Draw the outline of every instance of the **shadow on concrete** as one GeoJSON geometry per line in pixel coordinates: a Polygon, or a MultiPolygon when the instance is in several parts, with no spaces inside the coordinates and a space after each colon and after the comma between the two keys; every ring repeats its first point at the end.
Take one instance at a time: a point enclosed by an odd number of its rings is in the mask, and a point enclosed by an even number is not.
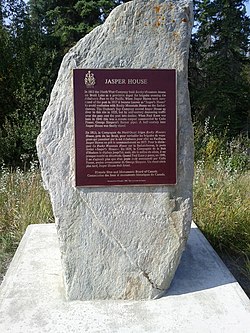
{"type": "Polygon", "coordinates": [[[223,285],[236,282],[235,278],[232,275],[214,250],[199,229],[194,225],[191,229],[186,248],[182,256],[181,261],[174,278],[169,288],[162,296],[164,297],[172,295],[180,295],[217,287],[223,285]]]}

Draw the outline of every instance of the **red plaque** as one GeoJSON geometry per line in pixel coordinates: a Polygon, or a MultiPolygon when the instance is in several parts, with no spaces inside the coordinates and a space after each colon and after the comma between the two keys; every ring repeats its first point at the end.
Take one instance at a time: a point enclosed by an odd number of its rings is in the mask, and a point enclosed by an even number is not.
{"type": "Polygon", "coordinates": [[[139,69],[74,69],[74,100],[75,122],[75,172],[76,186],[147,185],[167,185],[176,184],[176,70],[157,69],[153,70],[139,69]]]}

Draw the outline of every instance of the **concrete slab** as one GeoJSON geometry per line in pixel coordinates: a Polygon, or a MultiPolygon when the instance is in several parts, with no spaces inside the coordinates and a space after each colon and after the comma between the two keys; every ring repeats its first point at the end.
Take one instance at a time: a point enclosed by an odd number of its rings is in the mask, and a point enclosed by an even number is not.
{"type": "Polygon", "coordinates": [[[163,332],[186,333],[210,332],[245,333],[250,332],[250,301],[244,292],[201,233],[194,225],[191,231],[187,247],[172,284],[165,296],[158,300],[142,301],[82,301],[67,302],[64,297],[64,292],[59,250],[55,227],[53,224],[29,226],[14,257],[6,276],[0,288],[0,333],[42,333],[51,332],[55,333],[104,332],[135,333],[152,332],[159,333],[163,332]]]}

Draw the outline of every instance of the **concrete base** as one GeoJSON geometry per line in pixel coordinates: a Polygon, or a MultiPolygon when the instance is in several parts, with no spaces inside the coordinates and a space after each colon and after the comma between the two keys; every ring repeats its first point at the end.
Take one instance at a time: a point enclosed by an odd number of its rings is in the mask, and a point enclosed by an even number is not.
{"type": "Polygon", "coordinates": [[[133,333],[152,332],[159,333],[164,332],[179,333],[231,332],[240,333],[249,332],[250,324],[250,301],[246,295],[201,233],[195,226],[192,227],[186,250],[183,255],[182,260],[172,284],[165,296],[158,300],[142,301],[77,301],[69,302],[65,301],[59,250],[55,227],[52,223],[47,225],[35,225],[29,226],[20,244],[0,289],[0,333],[38,333],[108,332],[133,333]]]}

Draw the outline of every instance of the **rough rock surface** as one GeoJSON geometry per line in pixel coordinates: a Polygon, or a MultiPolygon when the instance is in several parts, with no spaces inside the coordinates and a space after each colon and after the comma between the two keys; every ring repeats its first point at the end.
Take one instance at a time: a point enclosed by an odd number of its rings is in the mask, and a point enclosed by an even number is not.
{"type": "Polygon", "coordinates": [[[192,25],[192,1],[188,0],[157,1],[149,0],[134,0],[118,7],[112,12],[104,24],[96,28],[76,44],[63,59],[56,83],[52,91],[50,103],[43,117],[41,131],[37,141],[37,146],[45,188],[49,190],[57,227],[64,270],[65,274],[64,278],[67,298],[71,300],[109,299],[147,299],[159,296],[169,285],[177,267],[189,233],[191,221],[193,164],[193,138],[187,81],[188,52],[192,25]],[[178,147],[177,186],[78,188],[74,187],[74,143],[72,73],[72,68],[177,68],[178,147]]]}

